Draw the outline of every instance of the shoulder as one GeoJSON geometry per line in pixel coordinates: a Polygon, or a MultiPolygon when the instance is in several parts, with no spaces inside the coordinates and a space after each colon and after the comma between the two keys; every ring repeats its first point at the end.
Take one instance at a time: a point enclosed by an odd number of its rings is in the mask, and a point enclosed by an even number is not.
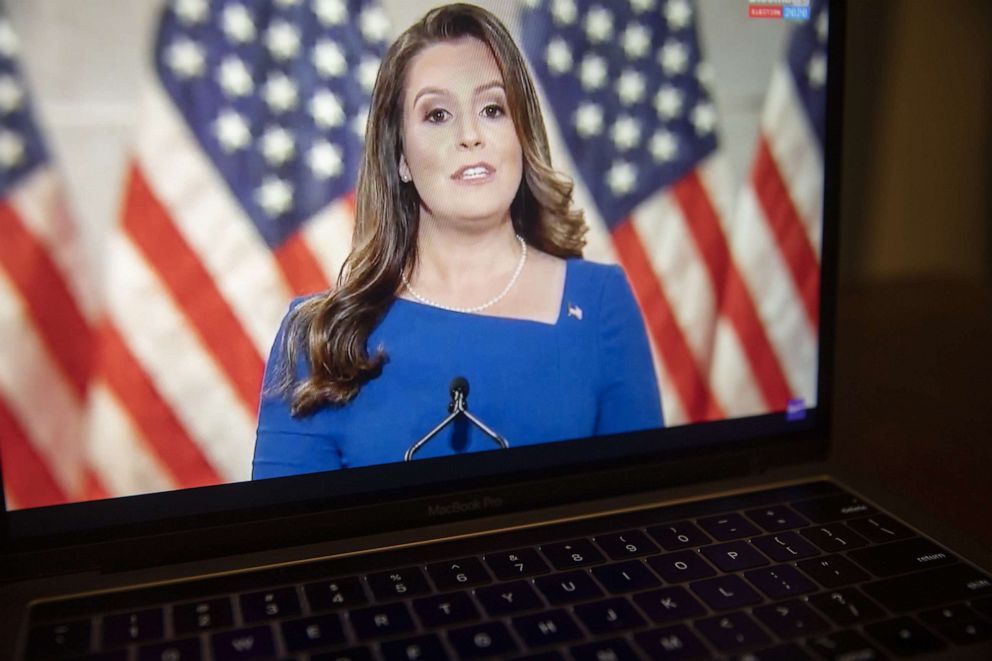
{"type": "Polygon", "coordinates": [[[567,259],[567,287],[569,294],[586,298],[598,298],[620,294],[624,294],[630,290],[623,268],[616,264],[605,264],[578,258],[567,259]]]}

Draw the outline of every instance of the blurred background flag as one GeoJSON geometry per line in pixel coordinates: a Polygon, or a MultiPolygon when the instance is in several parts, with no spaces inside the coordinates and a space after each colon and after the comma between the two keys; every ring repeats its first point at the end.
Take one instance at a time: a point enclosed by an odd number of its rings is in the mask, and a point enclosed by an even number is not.
{"type": "Polygon", "coordinates": [[[94,293],[73,220],[65,209],[58,177],[31,108],[26,82],[18,62],[18,40],[7,18],[0,13],[0,443],[7,503],[11,507],[33,507],[103,496],[104,490],[87,467],[83,428],[87,392],[91,374],[93,301],[94,293]]]}
{"type": "Polygon", "coordinates": [[[99,330],[99,355],[91,409],[91,444],[93,463],[115,493],[131,493],[249,479],[261,376],[274,332],[292,296],[330,287],[350,246],[353,192],[371,89],[390,33],[386,15],[376,3],[357,0],[262,0],[222,3],[203,0],[172,0],[163,12],[154,44],[154,66],[145,84],[135,151],[127,175],[121,221],[110,246],[105,321],[99,330]]]}

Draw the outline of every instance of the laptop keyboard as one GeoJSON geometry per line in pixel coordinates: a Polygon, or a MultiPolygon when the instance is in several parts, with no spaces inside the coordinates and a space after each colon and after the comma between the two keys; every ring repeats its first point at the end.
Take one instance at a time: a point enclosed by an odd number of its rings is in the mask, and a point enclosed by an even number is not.
{"type": "Polygon", "coordinates": [[[824,482],[335,560],[327,560],[162,586],[35,604],[31,611],[26,658],[77,658],[140,661],[232,660],[297,658],[314,660],[508,658],[596,660],[712,658],[771,659],[875,659],[951,650],[990,659],[992,640],[992,579],[890,516],[824,482]]]}

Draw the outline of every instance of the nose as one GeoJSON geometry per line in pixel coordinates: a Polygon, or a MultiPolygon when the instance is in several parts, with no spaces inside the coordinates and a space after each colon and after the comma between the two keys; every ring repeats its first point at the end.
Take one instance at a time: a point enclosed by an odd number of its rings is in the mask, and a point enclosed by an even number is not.
{"type": "Polygon", "coordinates": [[[484,144],[482,134],[479,128],[476,117],[470,115],[461,119],[459,123],[459,144],[462,148],[469,149],[474,149],[480,147],[484,144]]]}

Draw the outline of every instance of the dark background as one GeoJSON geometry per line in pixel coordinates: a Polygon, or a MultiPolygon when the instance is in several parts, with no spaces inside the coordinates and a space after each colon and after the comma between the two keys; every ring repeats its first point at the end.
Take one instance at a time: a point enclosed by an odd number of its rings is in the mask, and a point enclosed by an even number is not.
{"type": "Polygon", "coordinates": [[[992,550],[992,229],[992,3],[987,0],[853,0],[849,2],[842,198],[840,291],[838,313],[833,465],[886,487],[926,513],[940,517],[992,550]]]}

